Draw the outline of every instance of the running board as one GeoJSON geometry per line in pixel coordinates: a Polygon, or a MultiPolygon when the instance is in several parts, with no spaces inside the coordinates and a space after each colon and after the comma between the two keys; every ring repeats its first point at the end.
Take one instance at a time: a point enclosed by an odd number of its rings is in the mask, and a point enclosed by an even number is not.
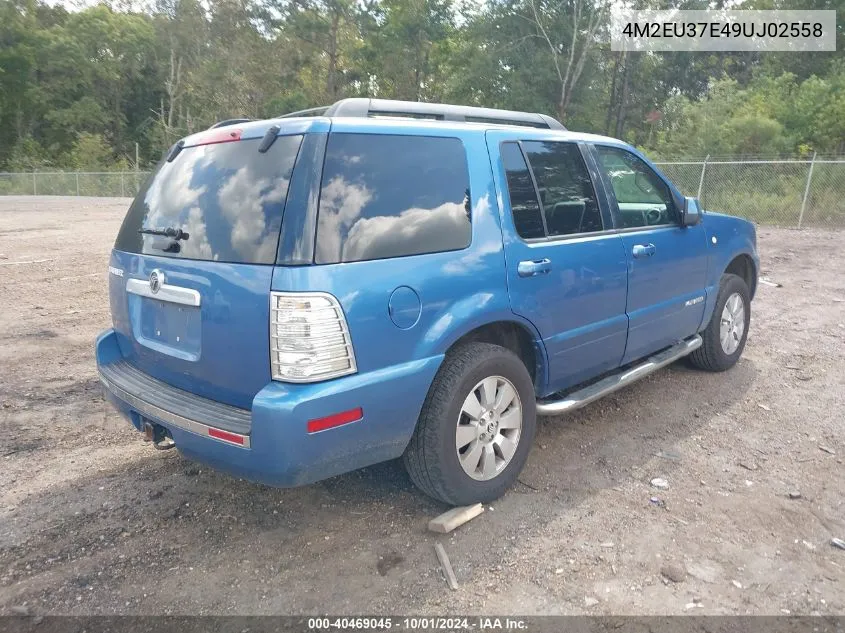
{"type": "Polygon", "coordinates": [[[536,407],[537,415],[556,415],[575,410],[595,401],[642,378],[691,353],[702,345],[702,340],[699,334],[680,342],[632,367],[568,394],[558,400],[538,401],[536,407]]]}

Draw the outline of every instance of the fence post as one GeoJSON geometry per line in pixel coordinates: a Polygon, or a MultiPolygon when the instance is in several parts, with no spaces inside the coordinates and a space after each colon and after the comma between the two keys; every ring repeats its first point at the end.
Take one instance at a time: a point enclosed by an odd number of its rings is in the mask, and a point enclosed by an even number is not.
{"type": "Polygon", "coordinates": [[[801,206],[798,222],[798,228],[802,228],[803,219],[811,183],[814,165],[816,157],[816,153],[815,150],[810,163],[807,180],[801,206]]]}
{"type": "Polygon", "coordinates": [[[76,194],[79,198],[80,195],[79,178],[79,172],[77,171],[75,175],[76,175],[76,194]]]}
{"type": "Polygon", "coordinates": [[[34,170],[32,176],[33,174],[33,195],[37,195],[37,188],[36,171],[34,170]]]}
{"type": "Polygon", "coordinates": [[[122,171],[120,175],[121,177],[121,197],[125,197],[124,175],[122,171]]]}
{"type": "Polygon", "coordinates": [[[702,196],[703,186],[705,175],[706,168],[709,157],[709,153],[705,159],[702,165],[702,170],[701,170],[699,186],[698,189],[697,198],[701,203],[702,196]]]}

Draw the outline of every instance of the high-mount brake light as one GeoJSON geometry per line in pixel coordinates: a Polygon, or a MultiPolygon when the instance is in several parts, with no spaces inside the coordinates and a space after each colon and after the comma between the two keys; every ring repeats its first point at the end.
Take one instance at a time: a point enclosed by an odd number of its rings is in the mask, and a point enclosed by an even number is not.
{"type": "Polygon", "coordinates": [[[272,292],[270,310],[270,348],[272,379],[286,382],[314,382],[356,373],[357,369],[353,347],[343,310],[335,297],[325,293],[298,293],[272,292]]]}
{"type": "Polygon", "coordinates": [[[195,146],[200,146],[224,143],[238,141],[241,139],[242,130],[225,127],[210,130],[202,134],[195,146]]]}

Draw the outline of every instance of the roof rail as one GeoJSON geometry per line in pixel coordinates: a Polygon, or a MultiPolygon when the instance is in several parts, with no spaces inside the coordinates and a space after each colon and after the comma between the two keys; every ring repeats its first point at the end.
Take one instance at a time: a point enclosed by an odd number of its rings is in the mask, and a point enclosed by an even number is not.
{"type": "Polygon", "coordinates": [[[475,122],[563,130],[567,129],[557,120],[545,114],[466,106],[380,99],[358,98],[347,98],[339,101],[330,106],[324,106],[285,114],[278,118],[305,116],[347,117],[359,118],[378,117],[399,117],[462,122],[475,122]]]}
{"type": "Polygon", "coordinates": [[[307,117],[310,116],[320,116],[324,114],[331,106],[322,106],[318,107],[302,110],[297,111],[281,115],[275,118],[307,117]]]}
{"type": "Polygon", "coordinates": [[[250,122],[252,119],[244,118],[234,118],[220,121],[209,127],[208,129],[214,129],[242,123],[250,122]]]}

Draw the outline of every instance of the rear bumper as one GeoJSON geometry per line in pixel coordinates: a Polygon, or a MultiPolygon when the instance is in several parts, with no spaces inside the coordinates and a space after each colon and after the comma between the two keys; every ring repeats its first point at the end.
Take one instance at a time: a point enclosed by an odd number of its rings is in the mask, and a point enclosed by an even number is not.
{"type": "Polygon", "coordinates": [[[246,448],[250,448],[251,415],[249,411],[213,401],[171,386],[140,371],[124,360],[118,360],[98,367],[100,381],[111,395],[143,416],[198,435],[212,438],[246,448]]]}
{"type": "Polygon", "coordinates": [[[426,394],[443,357],[438,356],[315,384],[268,383],[253,399],[251,411],[236,408],[174,388],[134,369],[122,358],[113,329],[107,330],[96,339],[96,355],[99,374],[109,400],[140,430],[146,418],[166,428],[181,452],[190,458],[244,478],[277,486],[295,486],[312,482],[400,456],[410,439],[426,394]],[[315,433],[307,433],[307,422],[359,407],[364,411],[362,420],[315,433]]]}

